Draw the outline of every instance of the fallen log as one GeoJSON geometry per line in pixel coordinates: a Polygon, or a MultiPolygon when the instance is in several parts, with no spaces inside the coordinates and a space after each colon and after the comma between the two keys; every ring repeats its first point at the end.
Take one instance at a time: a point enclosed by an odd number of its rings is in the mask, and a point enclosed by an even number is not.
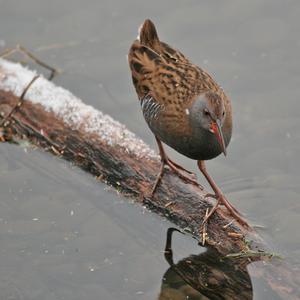
{"type": "MultiPolygon", "coordinates": [[[[86,104],[66,90],[41,77],[34,81],[24,96],[26,100],[18,105],[22,92],[37,74],[17,64],[0,58],[0,112],[4,129],[11,129],[14,139],[25,139],[43,149],[70,161],[113,187],[124,196],[149,207],[153,211],[158,212],[182,228],[189,231],[198,241],[202,241],[201,225],[207,209],[211,209],[212,203],[210,199],[205,198],[206,192],[195,186],[184,182],[175,175],[167,171],[152,198],[147,197],[147,193],[151,188],[160,165],[159,157],[155,152],[117,121],[86,104]]],[[[219,208],[209,221],[207,230],[208,236],[204,243],[221,257],[227,257],[234,262],[237,257],[246,256],[248,263],[264,259],[264,263],[256,264],[254,275],[266,281],[271,289],[283,299],[300,299],[300,281],[299,270],[295,270],[284,260],[273,259],[266,262],[269,250],[266,244],[252,228],[245,228],[231,218],[225,210],[219,208]]],[[[242,271],[245,272],[244,262],[242,271]]]]}

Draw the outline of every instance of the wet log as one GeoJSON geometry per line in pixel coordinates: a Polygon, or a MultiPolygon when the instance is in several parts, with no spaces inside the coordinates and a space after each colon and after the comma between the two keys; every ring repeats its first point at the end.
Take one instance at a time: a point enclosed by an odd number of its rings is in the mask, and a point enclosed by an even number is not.
{"type": "MultiPolygon", "coordinates": [[[[20,106],[16,106],[20,99],[19,97],[36,73],[25,68],[18,64],[0,58],[0,112],[2,120],[2,140],[7,140],[4,133],[11,131],[14,140],[25,139],[38,147],[70,161],[114,188],[125,197],[132,199],[167,218],[180,227],[190,232],[200,242],[202,238],[200,228],[207,209],[211,209],[213,201],[204,197],[207,192],[183,181],[167,170],[153,198],[146,197],[152,186],[160,165],[159,156],[124,126],[110,117],[85,104],[79,99],[68,91],[55,85],[42,77],[38,78],[30,87],[26,93],[25,99],[20,106]]],[[[256,264],[254,272],[258,278],[263,278],[274,292],[283,299],[300,299],[300,281],[299,270],[296,270],[283,260],[274,259],[266,262],[268,247],[258,234],[251,228],[245,228],[231,218],[225,210],[219,208],[208,223],[206,246],[211,248],[223,258],[227,255],[239,253],[247,258],[249,262],[264,260],[264,263],[256,264]]],[[[234,261],[235,257],[230,258],[234,261]]]]}

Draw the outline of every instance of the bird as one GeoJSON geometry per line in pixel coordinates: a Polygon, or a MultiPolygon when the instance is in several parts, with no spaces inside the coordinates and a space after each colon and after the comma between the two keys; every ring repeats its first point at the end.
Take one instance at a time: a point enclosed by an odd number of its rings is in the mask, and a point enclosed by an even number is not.
{"type": "Polygon", "coordinates": [[[171,147],[181,154],[196,161],[199,169],[210,185],[215,194],[206,194],[216,199],[216,203],[203,220],[204,225],[220,205],[224,205],[233,217],[244,226],[249,225],[234,206],[230,203],[207,171],[205,161],[216,157],[223,153],[226,157],[227,147],[232,137],[232,108],[230,100],[209,73],[193,63],[182,53],[159,39],[155,25],[150,19],[146,19],[139,29],[139,33],[137,39],[133,41],[128,54],[128,61],[131,72],[133,84],[138,96],[144,118],[155,138],[158,145],[161,162],[160,169],[152,189],[152,197],[162,178],[166,166],[184,180],[193,184],[198,185],[194,174],[176,163],[169,158],[164,150],[163,143],[171,147]]]}

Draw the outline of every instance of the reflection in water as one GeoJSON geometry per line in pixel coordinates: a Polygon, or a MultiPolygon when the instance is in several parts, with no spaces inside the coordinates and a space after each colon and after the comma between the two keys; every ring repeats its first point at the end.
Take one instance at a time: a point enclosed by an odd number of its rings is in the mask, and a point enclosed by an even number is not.
{"type": "Polygon", "coordinates": [[[223,259],[213,248],[208,248],[206,252],[199,255],[191,255],[175,264],[173,260],[173,253],[171,245],[173,232],[178,230],[174,228],[169,228],[167,232],[167,238],[165,250],[165,257],[170,267],[165,273],[162,282],[161,291],[159,297],[160,300],[180,300],[187,299],[191,300],[214,299],[243,299],[245,300],[253,298],[252,283],[246,267],[249,262],[247,258],[235,259],[223,259]]]}

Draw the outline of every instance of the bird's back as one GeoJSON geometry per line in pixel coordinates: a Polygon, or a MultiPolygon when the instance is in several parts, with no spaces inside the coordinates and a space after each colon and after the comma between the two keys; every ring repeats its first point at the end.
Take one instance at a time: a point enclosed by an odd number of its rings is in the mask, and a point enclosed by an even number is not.
{"type": "MultiPolygon", "coordinates": [[[[164,94],[168,94],[168,89],[174,88],[174,92],[186,101],[188,100],[187,96],[197,95],[208,90],[213,90],[217,92],[221,92],[219,87],[208,73],[192,63],[179,51],[173,48],[166,43],[159,40],[154,24],[150,20],[146,20],[140,28],[138,39],[134,41],[129,51],[128,58],[129,63],[132,73],[133,82],[140,99],[147,94],[148,90],[153,90],[158,89],[162,95],[157,94],[157,101],[163,102],[164,94]]],[[[172,99],[175,96],[173,92],[172,99]]]]}

